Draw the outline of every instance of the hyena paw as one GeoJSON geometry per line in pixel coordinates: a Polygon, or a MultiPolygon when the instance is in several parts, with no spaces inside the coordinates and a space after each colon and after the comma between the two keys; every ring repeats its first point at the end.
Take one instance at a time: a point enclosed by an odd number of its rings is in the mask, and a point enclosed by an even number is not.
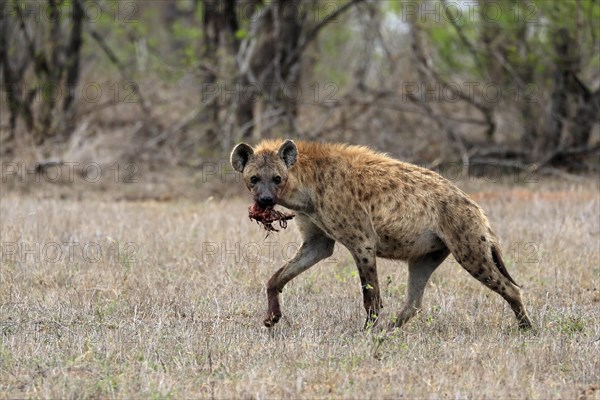
{"type": "Polygon", "coordinates": [[[525,331],[532,330],[533,328],[533,326],[531,320],[527,317],[525,317],[518,322],[518,326],[520,330],[525,331]]]}
{"type": "Polygon", "coordinates": [[[282,315],[280,314],[282,313],[268,313],[266,318],[265,318],[263,322],[265,326],[270,328],[271,327],[275,325],[280,319],[282,315]]]}
{"type": "Polygon", "coordinates": [[[371,312],[367,317],[364,324],[363,329],[367,331],[379,326],[378,322],[381,318],[381,314],[375,313],[376,312],[371,312]]]}

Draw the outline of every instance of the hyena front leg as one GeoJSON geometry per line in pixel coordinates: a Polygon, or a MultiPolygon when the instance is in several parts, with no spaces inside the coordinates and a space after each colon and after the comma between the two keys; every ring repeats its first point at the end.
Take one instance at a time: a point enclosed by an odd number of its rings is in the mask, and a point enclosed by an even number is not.
{"type": "Polygon", "coordinates": [[[334,247],[335,241],[324,235],[314,234],[305,240],[293,258],[289,261],[270,278],[267,285],[268,308],[266,317],[263,322],[265,326],[271,327],[278,322],[282,315],[279,300],[279,294],[287,283],[302,272],[308,269],[321,260],[332,255],[334,247]]]}
{"type": "Polygon", "coordinates": [[[426,285],[432,274],[445,259],[449,254],[449,250],[445,248],[427,254],[420,258],[409,261],[409,271],[406,300],[402,310],[393,317],[388,328],[395,328],[403,325],[420,311],[422,306],[422,299],[426,285]]]}

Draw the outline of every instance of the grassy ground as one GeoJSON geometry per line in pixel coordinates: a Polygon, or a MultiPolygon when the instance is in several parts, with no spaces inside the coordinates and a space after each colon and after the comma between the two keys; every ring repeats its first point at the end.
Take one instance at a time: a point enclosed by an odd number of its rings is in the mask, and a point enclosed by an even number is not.
{"type": "MultiPolygon", "coordinates": [[[[362,332],[363,312],[358,277],[348,252],[339,247],[330,261],[322,262],[290,283],[283,293],[284,319],[270,332],[260,324],[266,307],[264,282],[300,244],[292,221],[291,228],[269,237],[247,218],[248,199],[141,201],[111,201],[99,196],[85,199],[5,190],[0,204],[2,251],[0,278],[0,397],[66,397],[343,398],[527,398],[600,399],[600,199],[597,181],[589,179],[580,183],[540,182],[520,186],[477,182],[461,184],[484,208],[502,241],[509,273],[524,287],[524,297],[537,329],[529,334],[517,331],[514,317],[503,300],[470,277],[452,258],[436,271],[426,291],[424,311],[401,330],[385,335],[362,332]]],[[[379,275],[387,311],[400,306],[406,287],[406,265],[379,259],[379,275]]]]}

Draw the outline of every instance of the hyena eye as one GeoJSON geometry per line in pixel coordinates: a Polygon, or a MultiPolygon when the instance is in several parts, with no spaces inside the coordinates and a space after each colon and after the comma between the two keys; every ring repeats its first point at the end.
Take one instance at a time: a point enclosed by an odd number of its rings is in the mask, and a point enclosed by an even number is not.
{"type": "Polygon", "coordinates": [[[259,180],[260,179],[256,176],[252,176],[250,179],[250,183],[252,184],[256,184],[259,180]]]}
{"type": "Polygon", "coordinates": [[[283,179],[279,176],[276,176],[273,178],[273,182],[276,184],[280,184],[282,180],[283,179]]]}

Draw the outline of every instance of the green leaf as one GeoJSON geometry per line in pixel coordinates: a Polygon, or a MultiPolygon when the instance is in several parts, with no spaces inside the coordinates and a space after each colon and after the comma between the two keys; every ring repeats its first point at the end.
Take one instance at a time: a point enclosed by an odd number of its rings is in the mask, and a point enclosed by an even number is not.
{"type": "Polygon", "coordinates": [[[245,39],[248,35],[248,31],[242,27],[235,32],[235,35],[236,39],[241,40],[245,39]]]}

